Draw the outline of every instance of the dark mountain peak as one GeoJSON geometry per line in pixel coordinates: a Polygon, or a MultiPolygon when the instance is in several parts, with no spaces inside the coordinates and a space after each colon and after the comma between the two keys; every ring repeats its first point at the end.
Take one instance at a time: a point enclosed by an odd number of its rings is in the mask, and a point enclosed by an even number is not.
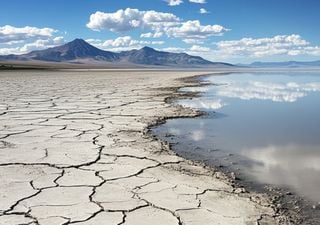
{"type": "Polygon", "coordinates": [[[77,38],[72,41],[68,43],[84,43],[88,44],[86,41],[80,38],[77,38]]]}
{"type": "Polygon", "coordinates": [[[78,50],[83,49],[97,49],[97,48],[91,45],[84,40],[82,39],[76,38],[76,39],[61,46],[60,46],[61,48],[76,49],[78,50]]]}
{"type": "Polygon", "coordinates": [[[58,61],[56,62],[65,61],[69,61],[81,59],[92,59],[106,61],[113,61],[118,59],[118,55],[115,53],[104,51],[93,46],[88,43],[82,39],[77,38],[72,41],[60,46],[55,47],[44,50],[36,51],[26,54],[27,57],[33,59],[45,61],[58,61]]]}
{"type": "Polygon", "coordinates": [[[150,47],[146,46],[144,46],[144,47],[140,49],[140,51],[151,52],[156,52],[156,50],[150,47]]]}

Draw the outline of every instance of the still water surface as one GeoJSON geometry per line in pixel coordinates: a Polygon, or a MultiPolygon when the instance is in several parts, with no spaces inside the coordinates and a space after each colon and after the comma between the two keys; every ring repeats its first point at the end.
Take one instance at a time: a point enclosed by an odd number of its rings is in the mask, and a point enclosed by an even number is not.
{"type": "Polygon", "coordinates": [[[199,91],[204,92],[200,98],[182,100],[176,103],[188,107],[196,108],[208,112],[208,116],[191,119],[178,119],[170,120],[164,125],[156,129],[157,133],[163,134],[167,137],[172,133],[171,141],[179,143],[180,154],[190,158],[206,160],[214,164],[238,167],[245,167],[244,172],[247,177],[259,182],[288,187],[305,197],[320,202],[320,74],[312,73],[299,74],[297,73],[287,74],[236,74],[203,77],[204,82],[209,82],[213,85],[196,88],[185,88],[180,91],[199,91]]]}

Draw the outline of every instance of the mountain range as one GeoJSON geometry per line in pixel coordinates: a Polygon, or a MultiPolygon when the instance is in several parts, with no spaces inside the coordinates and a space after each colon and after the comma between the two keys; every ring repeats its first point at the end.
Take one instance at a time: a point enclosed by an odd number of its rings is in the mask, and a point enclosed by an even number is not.
{"type": "Polygon", "coordinates": [[[80,64],[105,66],[127,66],[140,67],[147,66],[182,67],[232,67],[232,64],[217,62],[212,62],[204,59],[198,56],[192,56],[185,53],[174,53],[159,51],[149,47],[144,47],[137,50],[123,51],[118,53],[109,51],[102,50],[93,46],[81,39],[76,39],[63,45],[42,50],[33,51],[29,53],[21,55],[6,55],[0,56],[0,61],[8,62],[31,63],[59,64],[63,63],[80,65],[80,64]]]}
{"type": "Polygon", "coordinates": [[[128,51],[116,52],[106,51],[93,46],[82,39],[76,39],[63,45],[41,50],[33,51],[29,53],[20,55],[0,55],[0,66],[3,67],[7,65],[21,65],[61,67],[83,68],[129,68],[133,67],[140,68],[160,67],[179,68],[263,68],[320,68],[320,60],[316,61],[302,62],[298,61],[276,62],[254,62],[250,64],[239,64],[235,65],[221,62],[212,62],[198,56],[194,56],[184,53],[174,53],[162,51],[159,51],[149,47],[145,47],[128,51]]]}
{"type": "Polygon", "coordinates": [[[318,61],[294,61],[276,62],[254,62],[250,64],[238,64],[238,66],[243,66],[253,68],[307,68],[319,68],[320,66],[320,60],[316,60],[318,61]]]}

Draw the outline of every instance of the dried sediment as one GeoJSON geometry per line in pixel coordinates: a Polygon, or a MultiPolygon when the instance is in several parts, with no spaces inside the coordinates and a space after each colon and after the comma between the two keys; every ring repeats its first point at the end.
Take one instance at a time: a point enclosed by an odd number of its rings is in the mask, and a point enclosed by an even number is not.
{"type": "Polygon", "coordinates": [[[0,224],[46,224],[50,225],[75,224],[91,225],[98,224],[129,224],[133,225],[154,224],[162,225],[189,224],[285,224],[284,218],[280,217],[266,197],[257,194],[244,192],[234,188],[229,180],[223,174],[188,161],[173,154],[167,145],[148,134],[148,127],[171,117],[198,116],[197,112],[179,107],[175,107],[165,101],[169,97],[182,95],[175,90],[184,85],[195,85],[180,78],[195,76],[197,72],[130,71],[70,72],[29,71],[27,72],[8,72],[0,74],[0,99],[0,224]]]}

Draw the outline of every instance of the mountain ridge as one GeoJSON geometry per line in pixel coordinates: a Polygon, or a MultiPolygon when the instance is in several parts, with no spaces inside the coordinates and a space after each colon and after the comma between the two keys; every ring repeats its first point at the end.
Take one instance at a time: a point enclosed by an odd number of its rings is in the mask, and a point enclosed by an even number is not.
{"type": "Polygon", "coordinates": [[[291,61],[273,62],[264,62],[258,61],[248,64],[236,64],[239,66],[245,66],[253,68],[291,68],[310,67],[320,67],[320,60],[317,60],[313,61],[291,61]]]}
{"type": "Polygon", "coordinates": [[[125,65],[156,66],[183,67],[220,67],[232,67],[232,64],[216,62],[212,62],[199,56],[194,56],[183,53],[174,53],[156,50],[150,47],[146,46],[140,49],[136,49],[127,51],[117,52],[106,51],[93,46],[82,39],[77,38],[72,41],[62,45],[41,50],[32,51],[28,53],[20,55],[6,55],[0,56],[0,60],[5,61],[21,61],[27,62],[34,61],[58,63],[86,63],[116,65],[121,64],[125,65]]]}

